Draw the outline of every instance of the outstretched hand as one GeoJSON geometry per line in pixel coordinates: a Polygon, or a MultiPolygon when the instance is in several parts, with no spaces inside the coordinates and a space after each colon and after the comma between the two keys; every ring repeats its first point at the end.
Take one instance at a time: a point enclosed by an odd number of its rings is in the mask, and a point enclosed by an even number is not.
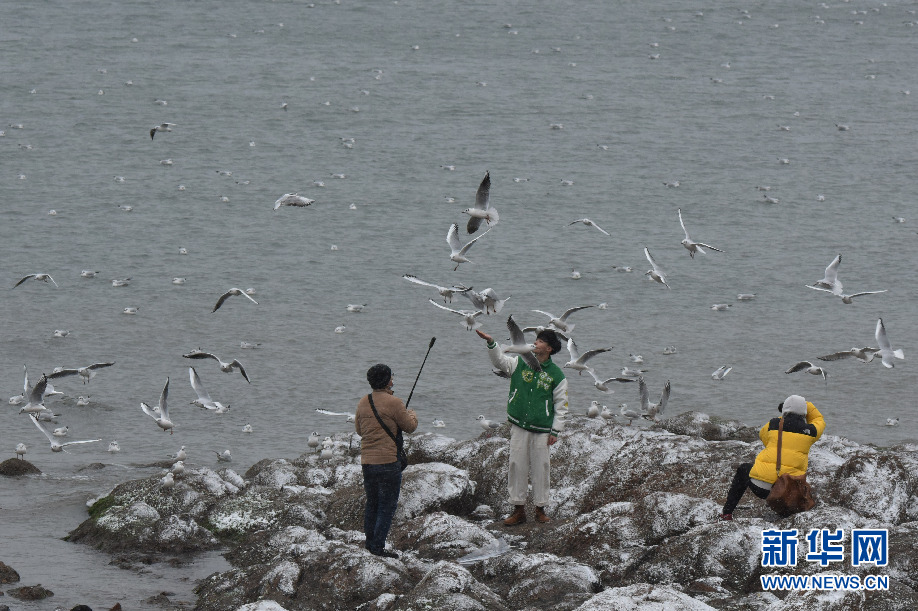
{"type": "Polygon", "coordinates": [[[485,340],[486,342],[490,343],[493,341],[492,337],[488,334],[483,332],[479,329],[476,329],[476,334],[477,332],[478,336],[485,340]]]}

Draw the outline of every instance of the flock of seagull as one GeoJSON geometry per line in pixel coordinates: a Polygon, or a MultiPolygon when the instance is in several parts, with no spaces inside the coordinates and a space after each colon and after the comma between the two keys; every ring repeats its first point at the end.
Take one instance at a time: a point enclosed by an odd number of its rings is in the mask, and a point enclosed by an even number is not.
{"type": "MultiPolygon", "coordinates": [[[[26,414],[48,440],[52,452],[68,452],[68,446],[98,442],[102,439],[74,440],[62,441],[69,435],[69,427],[65,426],[49,431],[41,422],[55,422],[59,415],[45,405],[46,400],[64,394],[55,389],[50,381],[77,375],[84,385],[96,376],[99,370],[113,366],[115,362],[100,362],[81,367],[72,368],[56,367],[50,372],[41,376],[33,387],[30,383],[27,369],[24,364],[23,393],[9,398],[9,405],[20,405],[19,414],[26,414]]],[[[140,407],[142,412],[151,417],[159,428],[172,434],[176,426],[169,414],[167,401],[169,386],[169,378],[167,378],[158,403],[153,407],[142,401],[140,407]]],[[[191,403],[216,414],[225,413],[231,407],[211,398],[194,367],[189,367],[190,384],[198,397],[191,403]]],[[[195,360],[209,359],[215,361],[222,372],[228,373],[238,371],[247,383],[252,383],[242,363],[237,359],[226,362],[214,354],[197,348],[182,357],[195,360]]],[[[255,289],[231,288],[219,297],[211,312],[216,312],[228,298],[240,295],[257,304],[251,296],[255,289]]],[[[59,286],[48,273],[33,273],[22,277],[12,288],[14,289],[30,279],[59,286]]],[[[28,445],[20,441],[15,448],[16,457],[21,458],[28,452],[28,445]]],[[[216,453],[219,461],[228,462],[231,458],[229,449],[216,453]]],[[[108,452],[115,453],[122,451],[116,439],[109,443],[108,452]]],[[[170,124],[163,123],[161,129],[154,128],[151,132],[151,137],[158,131],[171,131],[170,124]]],[[[124,286],[131,281],[127,279],[113,279],[113,286],[124,286]]],[[[89,397],[79,396],[77,406],[90,405],[89,397]]],[[[87,278],[94,277],[98,272],[84,269],[80,275],[87,278]]],[[[249,423],[243,427],[243,432],[251,433],[253,429],[249,423]]],[[[137,308],[126,308],[124,313],[135,313],[137,308]]],[[[173,477],[182,473],[174,470],[166,477],[173,477]]],[[[67,331],[55,331],[55,335],[65,336],[67,331]]],[[[181,464],[182,458],[175,464],[181,464]]]]}
{"type": "MultiPolygon", "coordinates": [[[[504,352],[518,354],[534,370],[541,370],[533,351],[534,345],[527,341],[525,334],[551,328],[565,341],[569,359],[562,367],[592,376],[596,390],[609,393],[612,383],[639,382],[640,409],[620,403],[618,415],[628,420],[628,425],[636,418],[659,420],[670,397],[671,383],[667,380],[658,403],[650,403],[642,369],[623,368],[619,376],[606,377],[597,373],[591,362],[596,356],[611,350],[611,346],[581,351],[571,334],[575,325],[569,318],[573,313],[595,306],[591,304],[571,307],[558,316],[538,308],[532,311],[548,317],[547,324],[522,327],[510,315],[506,323],[509,334],[509,343],[500,345],[504,352]]],[[[435,289],[444,303],[428,299],[432,305],[460,317],[460,324],[469,331],[481,328],[481,316],[499,313],[510,296],[501,299],[491,287],[478,292],[462,284],[445,285],[420,279],[410,273],[402,277],[409,282],[435,289]],[[472,308],[454,308],[442,304],[451,304],[455,295],[461,295],[471,302],[472,308]]],[[[462,245],[458,223],[451,224],[447,234],[447,242],[450,248],[449,259],[457,270],[460,264],[470,262],[468,252],[477,241],[485,236],[500,221],[497,212],[490,204],[490,175],[488,171],[478,188],[475,207],[461,211],[470,216],[466,230],[469,235],[475,234],[483,223],[488,224],[488,230],[462,245]]],[[[878,355],[885,368],[893,368],[895,359],[904,359],[903,350],[891,348],[883,321],[879,319],[876,326],[876,347],[856,347],[816,358],[825,362],[851,357],[869,364],[878,355]]],[[[839,297],[846,304],[850,304],[854,298],[888,292],[884,290],[864,291],[848,294],[842,292],[843,285],[838,278],[838,268],[842,259],[840,254],[827,266],[823,278],[806,287],[839,297]]],[[[678,207],[677,216],[684,235],[681,243],[692,259],[709,251],[724,253],[720,248],[691,238],[681,211],[678,207]]],[[[664,270],[656,261],[648,248],[644,247],[644,254],[651,267],[644,274],[667,289],[671,289],[664,270]]],[[[785,373],[803,372],[820,376],[827,382],[827,370],[808,361],[801,361],[790,366],[785,373]]],[[[592,228],[607,236],[612,235],[589,218],[578,218],[566,225],[580,224],[592,228]]],[[[733,368],[725,363],[710,375],[714,381],[723,381],[733,368]]],[[[477,419],[483,430],[492,431],[496,424],[481,415],[477,419]]],[[[593,404],[586,414],[595,416],[610,415],[611,411],[598,409],[593,404]]],[[[755,300],[755,293],[739,293],[737,301],[755,300]]],[[[718,303],[711,306],[715,311],[726,311],[733,304],[718,303]]],[[[662,354],[675,354],[676,348],[669,345],[662,354]]],[[[639,363],[644,360],[638,355],[634,361],[639,363]]],[[[602,310],[606,304],[597,304],[602,310]]]]}

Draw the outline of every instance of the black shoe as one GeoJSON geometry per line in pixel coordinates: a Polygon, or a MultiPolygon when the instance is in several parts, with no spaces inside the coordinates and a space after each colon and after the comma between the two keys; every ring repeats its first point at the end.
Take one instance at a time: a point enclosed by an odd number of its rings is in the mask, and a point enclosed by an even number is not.
{"type": "Polygon", "coordinates": [[[383,549],[381,550],[370,550],[370,553],[377,556],[389,558],[398,559],[399,555],[397,553],[391,552],[383,549]]]}

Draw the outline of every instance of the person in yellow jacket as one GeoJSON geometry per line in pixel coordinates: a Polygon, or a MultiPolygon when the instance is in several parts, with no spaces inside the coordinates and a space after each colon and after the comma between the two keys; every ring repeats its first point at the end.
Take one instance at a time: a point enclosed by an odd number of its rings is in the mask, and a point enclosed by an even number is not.
{"type": "MultiPolygon", "coordinates": [[[[822,415],[813,404],[798,395],[791,395],[778,406],[784,420],[781,456],[780,474],[802,475],[807,472],[809,448],[821,437],[825,428],[825,421],[822,415]]],[[[777,446],[779,425],[781,418],[773,418],[760,429],[759,436],[765,447],[757,456],[754,463],[743,463],[738,466],[728,493],[721,515],[721,520],[733,520],[732,514],[747,488],[758,497],[763,499],[767,497],[773,484],[777,479],[777,446]]]]}

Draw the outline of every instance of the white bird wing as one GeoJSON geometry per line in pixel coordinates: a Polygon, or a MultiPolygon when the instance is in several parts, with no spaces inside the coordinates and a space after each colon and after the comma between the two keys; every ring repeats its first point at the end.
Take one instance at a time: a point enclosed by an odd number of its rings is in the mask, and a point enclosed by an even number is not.
{"type": "Polygon", "coordinates": [[[467,291],[463,291],[461,294],[468,298],[472,304],[476,309],[483,309],[485,306],[485,300],[483,296],[479,293],[471,289],[467,291]]]}
{"type": "Polygon", "coordinates": [[[833,285],[837,283],[837,271],[841,261],[841,254],[839,254],[828,266],[825,271],[825,275],[824,280],[828,283],[833,285]]]}
{"type": "Polygon", "coordinates": [[[459,240],[458,235],[458,224],[454,223],[450,226],[447,236],[447,242],[451,249],[453,255],[460,253],[462,246],[459,240]]]}
{"type": "Polygon", "coordinates": [[[680,222],[680,224],[685,234],[685,240],[690,242],[692,241],[685,227],[681,213],[681,208],[677,209],[677,210],[680,222]]]}
{"type": "Polygon", "coordinates": [[[476,193],[476,198],[475,207],[481,210],[487,210],[489,207],[489,199],[491,182],[490,179],[489,171],[487,171],[485,176],[481,182],[476,193]]]}
{"type": "Polygon", "coordinates": [[[440,291],[451,290],[445,287],[418,279],[417,277],[410,274],[406,274],[402,276],[402,277],[410,282],[434,288],[440,291]]]}
{"type": "Polygon", "coordinates": [[[321,413],[326,415],[350,417],[354,415],[348,412],[336,412],[321,408],[316,408],[315,412],[321,413]]]}
{"type": "Polygon", "coordinates": [[[235,358],[230,364],[230,368],[237,368],[240,372],[244,379],[249,383],[251,383],[249,378],[242,364],[235,358]]]}
{"type": "Polygon", "coordinates": [[[46,436],[50,443],[56,443],[56,442],[52,434],[49,432],[42,426],[34,415],[30,413],[29,417],[38,429],[46,436]]]}
{"type": "Polygon", "coordinates": [[[16,288],[27,280],[36,276],[38,275],[36,274],[29,274],[17,282],[12,288],[16,288]]]}
{"type": "Polygon", "coordinates": [[[547,316],[551,319],[553,320],[557,318],[552,314],[548,312],[540,310],[531,310],[538,313],[542,313],[542,314],[547,316]]]}
{"type": "Polygon", "coordinates": [[[89,365],[86,369],[93,370],[111,366],[114,365],[114,362],[106,362],[102,363],[97,363],[89,365]]]}
{"type": "MultiPolygon", "coordinates": [[[[474,243],[488,233],[493,228],[489,228],[485,232],[471,240],[463,246],[461,248],[458,254],[464,255],[471,247],[474,243]]],[[[458,242],[458,236],[457,239],[458,242]]]]}
{"type": "MultiPolygon", "coordinates": [[[[577,346],[573,339],[569,338],[567,342],[567,348],[569,352],[572,362],[580,360],[580,354],[577,346]]],[[[597,382],[599,381],[597,377],[597,382]]]]}
{"type": "Polygon", "coordinates": [[[156,420],[160,418],[152,408],[144,402],[141,402],[141,408],[143,412],[152,418],[156,420]]]}
{"type": "Polygon", "coordinates": [[[698,242],[697,241],[696,246],[704,247],[717,252],[725,252],[722,250],[712,246],[705,243],[698,242]]]}
{"type": "Polygon", "coordinates": [[[92,440],[86,440],[70,441],[63,443],[60,444],[62,447],[70,445],[90,443],[97,442],[101,441],[101,439],[94,439],[92,440]]]}
{"type": "Polygon", "coordinates": [[[807,287],[812,289],[815,290],[826,292],[828,292],[832,294],[839,294],[834,289],[830,289],[822,287],[811,285],[806,285],[807,287]]]}
{"type": "Polygon", "coordinates": [[[33,388],[27,398],[28,402],[34,405],[42,405],[45,392],[48,385],[48,378],[43,374],[42,376],[33,388]]]}
{"type": "Polygon", "coordinates": [[[169,382],[169,379],[167,376],[167,382],[166,382],[162,391],[159,404],[161,416],[163,420],[169,420],[169,416],[168,412],[167,401],[169,382]]]}
{"type": "Polygon", "coordinates": [[[50,374],[45,374],[48,379],[55,379],[72,375],[76,375],[79,374],[79,369],[66,368],[68,369],[62,369],[58,371],[54,372],[50,374]]]}
{"type": "Polygon", "coordinates": [[[786,369],[785,373],[791,373],[806,370],[815,366],[811,362],[807,361],[802,361],[795,364],[787,370],[786,369]]]}
{"type": "Polygon", "coordinates": [[[461,316],[476,316],[482,314],[481,310],[474,311],[466,310],[458,310],[447,307],[440,304],[436,302],[429,298],[429,302],[439,308],[461,316]]]}
{"type": "MultiPolygon", "coordinates": [[[[489,206],[490,178],[487,171],[486,175],[480,184],[476,194],[475,208],[484,211],[488,210],[489,206]]],[[[467,225],[467,234],[473,234],[479,229],[483,219],[470,215],[467,225]]]]}
{"type": "Polygon", "coordinates": [[[562,322],[566,322],[568,317],[573,313],[587,308],[594,307],[591,305],[584,306],[579,306],[570,308],[565,311],[559,318],[562,322]]]}
{"type": "Polygon", "coordinates": [[[887,292],[887,290],[882,290],[878,291],[866,291],[854,293],[848,296],[851,298],[864,295],[875,294],[887,292]]]}
{"type": "Polygon", "coordinates": [[[192,388],[198,396],[200,402],[208,409],[214,409],[215,405],[209,394],[203,386],[200,378],[193,367],[189,367],[189,374],[192,388]]]}
{"type": "Polygon", "coordinates": [[[887,352],[891,352],[891,345],[887,336],[885,326],[880,318],[877,323],[875,335],[881,353],[887,352]]]}
{"type": "Polygon", "coordinates": [[[29,380],[26,365],[24,365],[24,372],[23,393],[23,397],[29,397],[31,393],[31,390],[29,386],[29,380]]]}
{"type": "Polygon", "coordinates": [[[670,381],[667,381],[665,385],[661,394],[660,400],[656,408],[656,414],[658,415],[663,413],[667,404],[670,394],[671,390],[671,386],[670,381]]]}
{"type": "Polygon", "coordinates": [[[659,274],[660,269],[650,253],[648,248],[644,247],[645,256],[652,266],[653,270],[659,274]]]}
{"type": "Polygon", "coordinates": [[[649,396],[646,384],[642,376],[638,379],[639,385],[639,391],[641,406],[642,411],[647,412],[649,411],[649,396]]]}
{"type": "Polygon", "coordinates": [[[581,364],[585,364],[590,359],[598,354],[612,350],[612,346],[607,348],[603,348],[591,349],[580,355],[578,359],[581,364]]]}
{"type": "Polygon", "coordinates": [[[594,222],[592,224],[593,228],[594,227],[605,235],[610,236],[610,233],[605,230],[599,226],[594,222]]]}

